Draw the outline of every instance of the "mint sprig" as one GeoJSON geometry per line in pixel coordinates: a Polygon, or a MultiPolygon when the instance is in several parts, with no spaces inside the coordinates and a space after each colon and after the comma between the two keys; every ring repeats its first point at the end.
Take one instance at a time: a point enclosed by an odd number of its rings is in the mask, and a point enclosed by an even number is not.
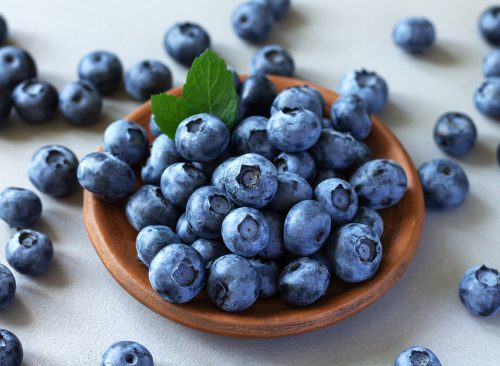
{"type": "Polygon", "coordinates": [[[211,113],[220,119],[231,129],[234,125],[237,113],[237,95],[232,75],[223,59],[212,51],[208,49],[195,59],[188,73],[181,97],[165,94],[159,94],[151,96],[151,109],[157,124],[162,132],[174,140],[177,126],[186,118],[197,113],[211,113]]]}

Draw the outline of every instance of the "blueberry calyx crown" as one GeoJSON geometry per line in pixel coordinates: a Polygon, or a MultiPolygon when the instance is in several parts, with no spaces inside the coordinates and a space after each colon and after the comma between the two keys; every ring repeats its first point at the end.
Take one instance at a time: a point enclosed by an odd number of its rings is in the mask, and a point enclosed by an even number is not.
{"type": "Polygon", "coordinates": [[[255,187],[259,184],[261,177],[261,170],[259,166],[241,165],[240,172],[236,178],[239,185],[246,189],[255,187]]]}
{"type": "Polygon", "coordinates": [[[429,355],[427,352],[423,351],[412,351],[410,357],[409,357],[411,364],[411,366],[425,366],[429,365],[430,361],[429,355]]]}
{"type": "Polygon", "coordinates": [[[499,274],[497,270],[486,267],[488,266],[483,265],[475,272],[475,276],[478,282],[488,287],[494,287],[499,285],[500,283],[499,278],[499,274]]]}

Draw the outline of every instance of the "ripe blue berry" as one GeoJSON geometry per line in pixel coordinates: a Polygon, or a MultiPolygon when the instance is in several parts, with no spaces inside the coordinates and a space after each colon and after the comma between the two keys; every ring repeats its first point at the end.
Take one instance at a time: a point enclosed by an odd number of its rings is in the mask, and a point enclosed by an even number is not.
{"type": "Polygon", "coordinates": [[[346,181],[336,178],[331,178],[322,182],[316,187],[314,192],[315,198],[326,210],[330,214],[332,221],[332,225],[337,226],[342,225],[346,223],[351,222],[356,214],[358,207],[358,197],[352,186],[346,181]]]}
{"type": "Polygon", "coordinates": [[[99,366],[127,366],[131,365],[136,366],[154,366],[153,357],[147,348],[137,342],[127,341],[121,341],[111,345],[104,353],[100,361],[99,366]]]}
{"type": "Polygon", "coordinates": [[[264,260],[260,258],[250,258],[249,261],[251,265],[255,268],[259,276],[260,281],[259,292],[259,298],[264,299],[271,297],[278,292],[278,282],[281,269],[279,265],[275,262],[270,260],[264,260]]]}
{"type": "Polygon", "coordinates": [[[280,111],[287,111],[301,109],[309,110],[313,113],[320,119],[323,117],[323,110],[322,101],[315,90],[306,86],[296,86],[284,90],[274,100],[271,107],[271,116],[280,111]]]}
{"type": "Polygon", "coordinates": [[[293,58],[285,48],[279,45],[267,45],[257,50],[251,61],[250,68],[250,72],[253,74],[259,73],[266,74],[271,74],[285,76],[293,76],[295,70],[293,58]]]}
{"type": "Polygon", "coordinates": [[[127,120],[117,120],[109,125],[104,132],[103,141],[105,151],[130,165],[138,164],[144,160],[148,153],[149,142],[146,130],[138,124],[127,120]]]}
{"type": "Polygon", "coordinates": [[[23,358],[23,349],[20,340],[12,333],[4,329],[0,329],[0,338],[3,342],[0,342],[0,364],[4,366],[21,366],[23,358]]]}
{"type": "Polygon", "coordinates": [[[372,209],[364,207],[359,207],[356,215],[351,222],[358,223],[366,225],[372,229],[380,239],[382,235],[384,228],[384,222],[382,218],[378,212],[372,209]]]}
{"type": "Polygon", "coordinates": [[[481,15],[479,19],[478,27],[481,35],[489,44],[496,47],[500,46],[500,6],[493,6],[486,9],[481,15]]]}
{"type": "Polygon", "coordinates": [[[281,152],[274,160],[274,164],[279,174],[284,173],[292,173],[301,176],[309,182],[315,181],[316,173],[316,164],[314,160],[310,154],[306,152],[291,153],[281,152]]]}
{"type": "Polygon", "coordinates": [[[78,125],[89,125],[98,122],[102,107],[102,98],[100,94],[94,86],[85,81],[78,81],[69,84],[61,90],[59,98],[59,108],[64,117],[73,124],[78,125]]]}
{"type": "Polygon", "coordinates": [[[248,153],[255,153],[261,155],[267,159],[271,160],[278,154],[278,150],[271,144],[268,138],[266,129],[268,124],[268,119],[261,116],[251,116],[242,120],[232,132],[231,139],[231,148],[234,153],[238,155],[242,155],[248,153]]]}
{"type": "Polygon", "coordinates": [[[267,207],[270,209],[275,211],[286,212],[297,203],[306,200],[312,199],[313,195],[313,191],[309,183],[299,175],[290,173],[280,173],[278,176],[278,186],[276,194],[267,207]]]}
{"type": "Polygon", "coordinates": [[[271,30],[274,20],[271,8],[266,4],[258,2],[249,1],[239,5],[232,14],[232,26],[237,36],[246,41],[253,43],[258,43],[264,41],[268,36],[271,30]]]}
{"type": "Polygon", "coordinates": [[[378,113],[383,109],[387,102],[389,93],[387,84],[383,78],[376,73],[362,69],[363,70],[350,72],[344,76],[339,85],[339,91],[341,95],[355,94],[364,100],[367,105],[369,113],[378,113]]]}
{"type": "Polygon", "coordinates": [[[127,93],[132,97],[140,101],[144,101],[150,98],[151,95],[160,93],[172,88],[172,76],[169,68],[159,61],[147,59],[149,60],[144,60],[132,66],[127,72],[125,76],[125,85],[127,93]]]}
{"type": "Polygon", "coordinates": [[[16,289],[16,282],[14,277],[11,271],[4,265],[0,263],[0,309],[4,309],[8,307],[12,301],[14,297],[16,289]]]}
{"type": "Polygon", "coordinates": [[[414,54],[420,54],[426,52],[434,43],[436,37],[436,33],[433,24],[427,19],[423,17],[407,17],[397,23],[393,30],[392,36],[395,44],[406,52],[414,54]]]}
{"type": "Polygon", "coordinates": [[[176,243],[180,243],[180,239],[170,227],[161,225],[152,225],[146,227],[139,232],[136,239],[137,258],[147,267],[149,267],[153,259],[159,251],[168,245],[176,243]]]}
{"type": "Polygon", "coordinates": [[[28,79],[17,85],[12,94],[13,105],[17,113],[25,122],[34,123],[39,123],[48,121],[53,117],[57,109],[59,99],[57,91],[52,85],[46,82],[35,79],[28,79]]]}
{"type": "Polygon", "coordinates": [[[150,151],[150,155],[146,163],[141,170],[141,180],[146,184],[160,185],[161,177],[162,174],[167,167],[182,160],[181,156],[178,152],[174,141],[166,135],[162,134],[156,138],[151,147],[150,151]]]}
{"type": "Polygon", "coordinates": [[[35,223],[40,218],[42,211],[42,204],[38,196],[33,192],[23,188],[9,187],[0,192],[0,218],[7,223],[10,227],[17,228],[23,228],[28,227],[35,223]]]}
{"type": "Polygon", "coordinates": [[[484,81],[477,89],[474,95],[474,100],[476,108],[483,114],[490,117],[496,118],[500,117],[500,78],[490,77],[484,81]]]}
{"type": "Polygon", "coordinates": [[[271,106],[276,97],[277,94],[275,86],[266,76],[259,74],[249,76],[241,85],[240,92],[239,113],[240,111],[241,118],[252,116],[262,116],[269,117],[271,106]]]}
{"type": "Polygon", "coordinates": [[[119,58],[113,53],[106,51],[94,51],[84,56],[81,60],[78,66],[78,75],[81,80],[85,80],[89,82],[103,95],[108,95],[115,91],[119,86],[122,79],[123,69],[119,58]]]}
{"type": "Polygon", "coordinates": [[[483,265],[470,268],[464,274],[460,282],[459,289],[459,297],[463,304],[470,313],[477,316],[488,316],[493,314],[500,309],[500,273],[495,269],[483,265]]]}
{"type": "Polygon", "coordinates": [[[358,95],[347,95],[341,97],[335,101],[331,108],[332,125],[335,130],[341,132],[350,133],[356,140],[364,140],[371,132],[372,123],[365,103],[358,95]]]}
{"type": "Polygon", "coordinates": [[[174,24],[171,28],[168,29],[164,37],[164,46],[167,53],[176,61],[187,66],[190,66],[196,57],[203,53],[208,48],[210,48],[210,38],[208,34],[200,25],[188,22],[174,24]]]}
{"type": "Polygon", "coordinates": [[[269,6],[272,11],[274,18],[275,21],[279,21],[283,19],[288,12],[290,8],[290,0],[252,0],[255,1],[260,2],[265,4],[269,6]]]}
{"type": "Polygon", "coordinates": [[[181,163],[174,163],[166,168],[161,177],[161,184],[160,184],[163,195],[169,202],[184,209],[189,198],[195,190],[207,184],[208,182],[207,177],[203,171],[188,163],[183,162],[181,163]]]}
{"type": "Polygon", "coordinates": [[[186,218],[186,214],[184,213],[183,213],[177,222],[176,227],[176,233],[182,243],[189,245],[193,244],[196,240],[200,239],[200,238],[192,229],[186,218]]]}
{"type": "Polygon", "coordinates": [[[398,356],[394,363],[394,366],[442,366],[438,358],[432,351],[427,348],[419,346],[414,346],[406,349],[398,356]]]}
{"type": "Polygon", "coordinates": [[[495,50],[490,51],[486,57],[483,60],[482,68],[484,76],[487,78],[492,77],[500,77],[500,50],[495,49],[495,50]]]}
{"type": "Polygon", "coordinates": [[[339,170],[345,170],[351,168],[354,164],[357,158],[358,143],[350,134],[346,134],[335,131],[332,129],[323,129],[317,142],[309,151],[316,162],[317,166],[321,168],[327,168],[339,170]]]}
{"type": "Polygon", "coordinates": [[[28,52],[20,48],[11,46],[0,47],[0,88],[8,90],[12,90],[20,83],[25,80],[37,77],[37,69],[34,60],[28,52]]]}
{"type": "Polygon", "coordinates": [[[218,240],[199,239],[191,244],[191,247],[197,250],[200,254],[204,262],[207,269],[209,269],[213,261],[222,256],[231,253],[224,243],[218,240]]]}
{"type": "Polygon", "coordinates": [[[224,188],[224,181],[225,173],[227,166],[237,157],[230,157],[217,166],[217,168],[213,171],[211,179],[211,185],[214,186],[218,186],[224,188]]]}
{"type": "Polygon", "coordinates": [[[258,253],[258,256],[270,260],[276,260],[281,258],[285,256],[286,252],[283,241],[283,234],[284,218],[281,214],[271,211],[263,211],[262,213],[267,221],[269,228],[269,240],[265,248],[258,253]]]}
{"type": "Polygon", "coordinates": [[[150,117],[149,126],[150,133],[155,137],[161,136],[162,132],[156,122],[153,113],[150,117]]]}
{"type": "Polygon", "coordinates": [[[8,262],[15,270],[24,275],[35,276],[46,272],[53,257],[53,248],[52,243],[48,237],[44,234],[33,230],[24,229],[14,234],[9,240],[5,247],[5,255],[8,262]]]}
{"type": "Polygon", "coordinates": [[[433,133],[435,143],[436,143],[441,150],[450,155],[456,157],[460,157],[468,153],[473,147],[476,141],[477,135],[476,128],[472,119],[463,113],[454,112],[450,112],[441,116],[436,123],[433,133]]]}

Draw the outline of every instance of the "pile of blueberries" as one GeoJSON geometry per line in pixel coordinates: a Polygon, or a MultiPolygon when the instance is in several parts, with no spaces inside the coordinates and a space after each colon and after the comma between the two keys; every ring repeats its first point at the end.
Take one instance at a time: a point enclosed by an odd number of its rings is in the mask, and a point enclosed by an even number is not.
{"type": "MultiPolygon", "coordinates": [[[[109,125],[104,134],[104,153],[91,153],[80,161],[70,149],[58,145],[44,146],[33,155],[27,176],[40,192],[55,197],[65,197],[79,185],[109,203],[126,201],[125,214],[137,233],[136,246],[138,259],[148,268],[151,285],[162,298],[175,304],[193,300],[204,288],[215,305],[227,312],[242,312],[257,301],[279,294],[289,306],[302,307],[315,303],[328,289],[331,276],[349,283],[358,283],[374,276],[382,258],[383,221],[377,211],[397,204],[404,196],[407,184],[405,172],[394,160],[373,159],[369,147],[362,142],[371,132],[370,114],[382,111],[390,95],[385,80],[373,72],[364,70],[349,72],[338,85],[341,96],[324,117],[325,104],[320,92],[306,85],[286,89],[279,94],[265,74],[293,76],[296,68],[289,52],[279,45],[268,45],[258,49],[250,63],[251,76],[241,83],[237,72],[231,69],[239,97],[239,124],[231,131],[215,116],[204,113],[189,117],[179,125],[174,141],[162,133],[152,117],[148,128],[156,138],[150,148],[146,129],[131,121],[119,120],[109,125]],[[142,185],[136,190],[136,171],[140,171],[142,185]]],[[[59,94],[53,86],[36,78],[37,68],[29,53],[15,46],[0,47],[0,123],[7,119],[12,107],[25,122],[38,123],[52,118],[57,110],[74,125],[88,125],[99,119],[103,96],[115,92],[122,82],[122,66],[117,56],[104,50],[85,55],[78,67],[79,80],[65,87],[59,94]]],[[[28,189],[10,187],[0,192],[0,218],[18,231],[6,242],[6,260],[20,274],[35,276],[48,270],[53,254],[53,246],[47,235],[31,229],[43,213],[41,199],[28,189]]],[[[428,209],[447,210],[461,206],[469,193],[469,182],[463,169],[451,159],[433,159],[418,168],[428,209]]],[[[232,28],[241,39],[255,44],[266,40],[276,21],[284,19],[290,7],[290,0],[251,0],[238,6],[232,16],[232,28]]],[[[460,283],[459,297],[471,314],[488,316],[500,310],[500,276],[497,270],[482,265],[467,270],[460,283]]],[[[433,138],[443,152],[458,159],[474,147],[478,135],[473,121],[464,113],[447,112],[437,120],[433,138]]],[[[142,101],[172,86],[172,73],[162,62],[144,59],[125,72],[125,88],[132,97],[142,101]]],[[[195,23],[177,23],[165,33],[164,49],[176,61],[187,66],[211,44],[207,31],[195,23]]],[[[412,54],[425,54],[436,41],[434,25],[425,18],[410,17],[399,22],[393,30],[393,43],[412,54]]],[[[500,51],[494,50],[486,57],[482,66],[486,79],[475,93],[477,110],[490,117],[500,117],[500,51]]],[[[139,343],[124,341],[113,344],[102,357],[101,365],[154,365],[150,352],[139,343]]],[[[0,329],[0,364],[8,366],[21,365],[23,353],[19,339],[9,331],[0,329]]],[[[421,365],[434,366],[442,365],[432,351],[423,347],[412,347],[403,351],[394,362],[395,366],[421,365]]],[[[484,39],[497,48],[500,44],[500,7],[489,8],[480,17],[479,28],[484,39]]],[[[8,307],[14,296],[16,284],[12,271],[0,263],[0,309],[8,307]]],[[[7,37],[7,23],[0,16],[0,46],[7,37]]]]}

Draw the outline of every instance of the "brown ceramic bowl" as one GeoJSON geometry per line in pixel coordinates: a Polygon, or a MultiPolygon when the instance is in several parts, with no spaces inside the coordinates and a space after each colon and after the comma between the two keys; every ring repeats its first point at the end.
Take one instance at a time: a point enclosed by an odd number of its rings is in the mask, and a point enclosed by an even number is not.
{"type": "MultiPolygon", "coordinates": [[[[407,269],[417,249],[423,224],[424,210],[422,191],[414,165],[403,147],[393,134],[377,118],[373,118],[373,130],[366,142],[371,148],[375,157],[396,160],[404,169],[408,178],[408,190],[400,203],[381,212],[385,223],[385,230],[382,238],[383,250],[383,258],[378,272],[372,279],[356,285],[349,285],[335,278],[331,278],[330,287],[326,295],[313,305],[305,308],[290,308],[277,296],[267,300],[260,300],[248,310],[238,314],[226,313],[216,307],[204,292],[190,303],[180,305],[172,304],[161,299],[150,286],[147,269],[136,260],[135,240],[137,233],[128,223],[124,211],[124,203],[114,204],[105,203],[87,191],[84,194],[84,220],[88,233],[98,255],[111,274],[125,290],[143,304],[164,317],[192,328],[221,335],[243,337],[277,337],[301,334],[331,325],[356,314],[376,301],[398,281],[407,269]]],[[[327,111],[336,98],[337,94],[319,86],[300,80],[282,77],[270,76],[279,91],[292,86],[308,84],[318,89],[325,99],[327,111]]],[[[145,103],[126,118],[147,127],[150,116],[150,103],[145,103]]],[[[168,93],[176,95],[182,94],[179,86],[168,93]]]]}

